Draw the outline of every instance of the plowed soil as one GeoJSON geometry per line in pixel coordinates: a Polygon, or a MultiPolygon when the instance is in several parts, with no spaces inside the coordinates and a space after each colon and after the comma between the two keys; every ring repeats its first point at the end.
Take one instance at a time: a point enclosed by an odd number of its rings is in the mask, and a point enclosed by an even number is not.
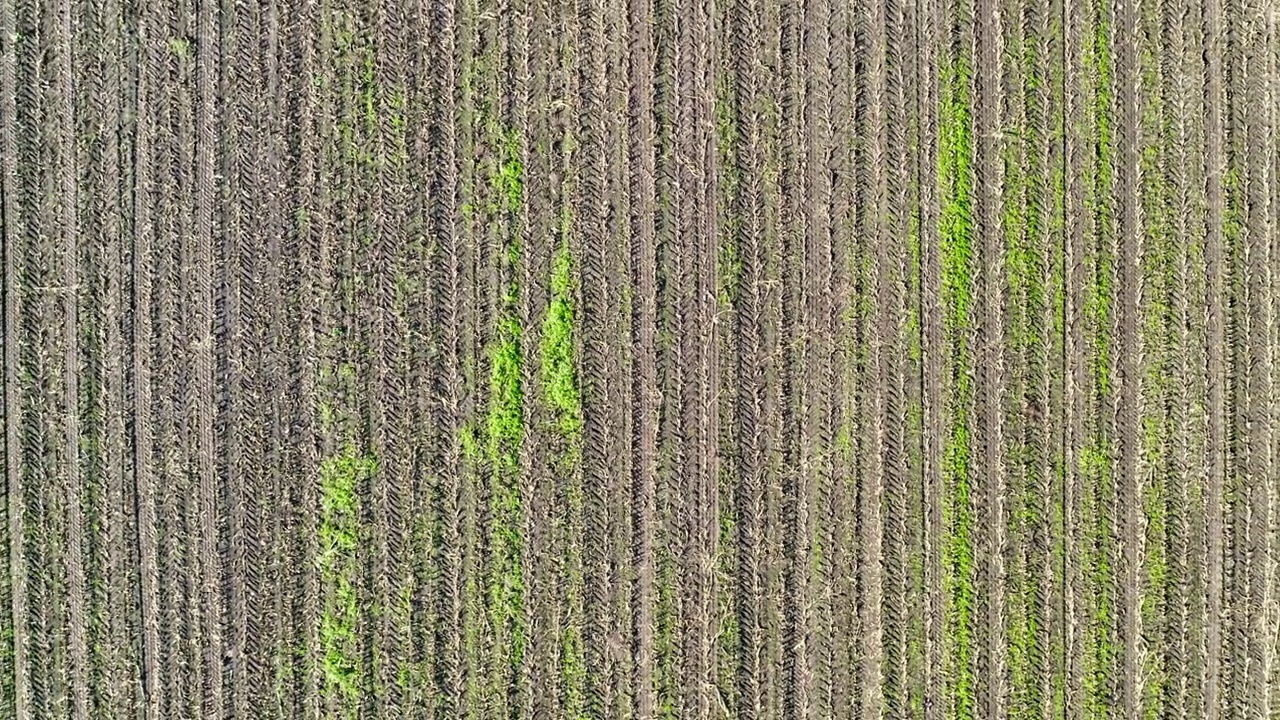
{"type": "Polygon", "coordinates": [[[0,587],[0,720],[133,720],[339,718],[872,720],[1274,719],[1280,706],[1280,390],[1271,379],[1280,351],[1280,34],[1268,0],[0,0],[0,225],[3,243],[3,461],[0,587]]]}

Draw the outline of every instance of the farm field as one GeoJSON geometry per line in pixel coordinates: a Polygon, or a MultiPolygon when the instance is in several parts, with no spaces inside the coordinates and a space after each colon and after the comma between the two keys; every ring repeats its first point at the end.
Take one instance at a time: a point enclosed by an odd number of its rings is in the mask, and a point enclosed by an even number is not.
{"type": "Polygon", "coordinates": [[[1267,0],[0,0],[0,234],[3,264],[0,574],[0,720],[542,719],[645,720],[1275,720],[1280,718],[1280,377],[1280,35],[1267,0]]]}

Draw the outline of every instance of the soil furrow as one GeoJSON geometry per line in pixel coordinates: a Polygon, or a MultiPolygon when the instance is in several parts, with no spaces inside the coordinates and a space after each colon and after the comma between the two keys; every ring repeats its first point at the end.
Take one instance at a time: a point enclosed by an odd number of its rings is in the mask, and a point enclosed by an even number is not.
{"type": "Polygon", "coordinates": [[[1224,127],[1222,101],[1222,70],[1223,32],[1221,0],[1204,0],[1202,17],[1204,45],[1205,165],[1206,238],[1205,260],[1207,268],[1207,381],[1208,385],[1207,478],[1205,508],[1206,536],[1206,604],[1202,620],[1205,626],[1204,720],[1218,720],[1222,711],[1222,663],[1221,659],[1224,573],[1223,562],[1223,505],[1225,478],[1224,382],[1225,378],[1224,349],[1224,269],[1223,205],[1224,127]]]}
{"type": "MultiPolygon", "coordinates": [[[[1074,0],[1064,0],[1063,17],[1066,27],[1063,50],[1064,140],[1063,189],[1064,246],[1063,259],[1064,290],[1063,405],[1066,416],[1063,444],[1064,466],[1063,523],[1066,547],[1081,547],[1083,543],[1081,521],[1084,505],[1084,477],[1082,458],[1085,440],[1084,434],[1087,366],[1083,333],[1086,273],[1086,238],[1084,169],[1088,152],[1083,134],[1085,111],[1085,81],[1080,71],[1084,55],[1084,27],[1080,5],[1074,0]]],[[[1082,588],[1084,569],[1081,554],[1068,552],[1064,556],[1064,661],[1065,687],[1064,708],[1071,719],[1083,716],[1083,699],[1085,651],[1083,614],[1087,597],[1082,588]]]]}
{"type": "Polygon", "coordinates": [[[654,69],[653,6],[648,0],[630,0],[628,7],[628,61],[629,209],[631,308],[631,469],[632,627],[633,711],[640,717],[652,717],[656,710],[655,665],[655,540],[654,531],[656,508],[658,395],[657,362],[656,192],[655,183],[654,69]]]}
{"type": "Polygon", "coordinates": [[[286,15],[300,34],[293,51],[296,67],[292,74],[292,105],[289,122],[299,129],[293,144],[296,161],[290,180],[291,197],[296,198],[291,233],[296,239],[298,251],[296,271],[298,354],[290,379],[299,396],[292,422],[300,467],[295,468],[293,531],[287,558],[295,564],[291,577],[299,589],[287,611],[290,645],[276,649],[282,659],[278,689],[280,713],[315,720],[320,714],[316,666],[319,598],[318,573],[314,572],[316,526],[319,503],[313,478],[318,471],[324,429],[320,426],[317,387],[323,365],[323,335],[327,330],[325,255],[327,218],[325,187],[318,179],[326,160],[318,143],[322,134],[316,115],[323,98],[313,77],[328,78],[316,66],[316,56],[327,50],[316,4],[305,0],[286,3],[286,15]]]}
{"type": "Polygon", "coordinates": [[[992,129],[1004,127],[1002,92],[1003,63],[1002,18],[998,5],[990,0],[977,0],[974,19],[974,180],[975,344],[975,424],[972,448],[977,451],[972,468],[975,491],[976,522],[987,531],[976,542],[974,561],[978,564],[979,620],[984,647],[977,650],[979,674],[974,697],[979,716],[1004,717],[1008,708],[1005,594],[1006,471],[1004,423],[1005,373],[1005,294],[1003,276],[1005,261],[1002,148],[1003,134],[992,129]]]}
{"type": "Polygon", "coordinates": [[[780,283],[781,307],[776,349],[781,363],[779,371],[781,454],[781,589],[780,616],[781,667],[780,717],[786,720],[808,718],[810,705],[809,624],[806,601],[809,583],[810,513],[811,493],[809,455],[812,441],[808,419],[810,397],[807,391],[805,369],[810,354],[806,334],[810,322],[806,310],[808,269],[807,262],[807,123],[804,114],[805,89],[804,6],[792,0],[781,7],[779,57],[782,78],[780,140],[781,187],[778,224],[781,237],[780,283]]]}
{"type": "Polygon", "coordinates": [[[893,450],[885,434],[893,432],[893,360],[886,348],[897,346],[895,321],[898,314],[895,264],[903,243],[891,234],[893,209],[889,203],[888,182],[890,156],[888,151],[886,47],[888,43],[885,2],[873,2],[869,4],[868,29],[870,50],[862,86],[869,97],[862,101],[866,106],[866,177],[864,220],[869,271],[865,283],[872,309],[867,320],[866,381],[871,385],[863,412],[870,417],[864,486],[859,488],[859,524],[860,528],[859,593],[863,611],[860,619],[861,661],[857,679],[862,718],[873,719],[882,717],[884,700],[884,608],[885,484],[899,478],[893,471],[893,450]]]}
{"type": "Polygon", "coordinates": [[[138,672],[131,667],[127,584],[134,571],[126,562],[125,473],[124,429],[120,291],[121,231],[119,129],[119,68],[106,58],[121,53],[119,5],[111,3],[85,9],[88,15],[75,44],[82,54],[92,56],[76,80],[81,89],[76,104],[78,134],[90,137],[80,148],[78,182],[84,190],[78,223],[90,241],[79,243],[79,265],[86,287],[79,313],[83,326],[82,401],[80,410],[86,447],[83,456],[85,505],[89,531],[85,543],[87,562],[87,643],[89,650],[89,700],[94,712],[110,718],[127,711],[132,703],[129,679],[138,672]]]}
{"type": "Polygon", "coordinates": [[[1270,666],[1275,649],[1266,629],[1271,598],[1270,575],[1273,571],[1270,539],[1272,510],[1269,483],[1273,482],[1271,413],[1274,402],[1271,375],[1271,298],[1266,296],[1274,281],[1271,277],[1272,227],[1266,204],[1271,201],[1269,183],[1273,181],[1264,154],[1273,130],[1267,99],[1268,64],[1266,38],[1274,29],[1265,26],[1264,5],[1251,1],[1243,3],[1242,52],[1244,59],[1244,89],[1240,96],[1245,105],[1243,130],[1245,147],[1243,163],[1245,255],[1246,319],[1248,326],[1246,345],[1248,391],[1245,410],[1247,421],[1244,500],[1249,506],[1249,527],[1244,531],[1249,561],[1247,592],[1234,599],[1246,603],[1244,613],[1249,639],[1247,651],[1248,670],[1245,678],[1246,714],[1253,718],[1269,714],[1270,666]]]}
{"type": "Polygon", "coordinates": [[[87,598],[84,552],[86,542],[81,458],[80,387],[81,363],[79,303],[81,292],[79,266],[79,156],[77,139],[73,13],[71,0],[62,0],[57,7],[54,55],[56,64],[54,83],[58,99],[55,139],[57,156],[58,179],[55,191],[60,199],[58,225],[61,231],[61,317],[59,321],[63,335],[62,384],[63,395],[61,408],[64,449],[61,457],[65,520],[66,641],[70,700],[69,716],[81,720],[88,718],[90,697],[87,598]]]}
{"type": "Polygon", "coordinates": [[[441,257],[434,282],[433,319],[435,338],[442,348],[438,366],[433,369],[439,400],[435,416],[443,455],[438,477],[438,517],[441,524],[438,554],[438,631],[432,643],[437,655],[437,712],[462,713],[464,698],[462,644],[462,530],[459,520],[461,482],[460,421],[463,381],[460,372],[462,348],[456,331],[463,323],[455,298],[462,294],[463,270],[457,216],[458,171],[455,79],[458,72],[455,10],[451,2],[431,2],[432,37],[440,44],[431,47],[440,64],[434,69],[431,148],[434,173],[430,197],[431,233],[441,257]]]}
{"type": "Polygon", "coordinates": [[[226,703],[242,702],[243,716],[269,714],[281,674],[275,660],[279,648],[290,645],[285,608],[292,589],[295,569],[282,557],[290,551],[287,529],[293,524],[294,504],[291,497],[292,473],[297,472],[296,446],[289,430],[299,413],[296,393],[290,392],[289,366],[299,347],[299,319],[290,301],[297,295],[296,272],[289,263],[297,260],[297,250],[287,214],[288,193],[285,164],[287,148],[282,131],[286,111],[284,53],[289,51],[276,29],[287,20],[277,0],[268,0],[260,10],[260,24],[265,30],[259,38],[263,103],[259,133],[258,174],[263,188],[261,222],[266,241],[258,244],[258,275],[263,305],[269,308],[257,329],[262,347],[257,374],[258,395],[271,418],[260,420],[259,445],[266,471],[253,504],[256,526],[251,530],[259,540],[256,554],[252,559],[256,573],[263,579],[256,591],[256,611],[249,619],[253,628],[240,663],[233,669],[252,678],[236,686],[228,680],[235,673],[224,667],[224,683],[236,692],[226,703]]]}
{"type": "Polygon", "coordinates": [[[219,45],[216,39],[218,17],[212,2],[202,1],[196,7],[195,133],[194,153],[195,197],[194,233],[196,240],[194,263],[194,301],[186,310],[196,321],[195,331],[188,334],[195,356],[193,369],[196,446],[195,468],[198,475],[200,502],[199,549],[202,572],[199,609],[203,624],[202,672],[204,685],[199,714],[218,717],[223,715],[221,577],[218,532],[219,505],[217,477],[215,471],[213,384],[214,337],[213,272],[216,262],[213,254],[215,186],[215,141],[218,136],[216,113],[215,78],[219,45]]]}
{"type": "Polygon", "coordinates": [[[806,312],[813,326],[811,345],[814,361],[807,370],[806,392],[814,398],[808,419],[814,441],[809,449],[811,484],[814,490],[812,542],[815,548],[812,611],[812,653],[808,670],[812,675],[812,707],[814,715],[830,718],[835,711],[835,684],[833,676],[839,639],[834,636],[833,580],[837,576],[834,525],[841,509],[836,504],[840,497],[834,492],[837,430],[835,424],[837,399],[829,389],[835,386],[837,368],[835,364],[835,292],[837,285],[832,212],[832,157],[834,80],[831,69],[831,6],[824,0],[817,0],[806,14],[805,50],[810,70],[805,93],[809,96],[806,121],[809,131],[808,183],[810,192],[806,208],[806,261],[815,291],[809,295],[806,312]]]}
{"type": "Polygon", "coordinates": [[[658,707],[680,708],[683,694],[682,567],[691,546],[686,542],[684,520],[690,510],[684,490],[684,474],[688,469],[684,443],[687,431],[682,418],[686,392],[682,341],[683,329],[683,278],[681,238],[683,193],[680,187],[682,150],[677,139],[685,136],[677,129],[682,116],[678,49],[682,2],[675,0],[657,0],[653,6],[655,157],[655,270],[656,414],[656,514],[655,701],[658,707]]]}
{"type": "Polygon", "coordinates": [[[152,402],[152,381],[153,285],[150,273],[153,266],[154,229],[150,194],[153,186],[155,120],[146,110],[153,93],[154,78],[159,58],[158,43],[146,44],[153,26],[151,13],[144,9],[139,20],[140,52],[143,67],[138,76],[135,134],[135,171],[132,192],[133,218],[131,257],[132,322],[129,335],[132,346],[129,383],[132,396],[132,467],[136,520],[136,541],[140,571],[138,587],[142,639],[141,646],[144,720],[158,720],[161,716],[161,692],[159,552],[156,481],[153,465],[152,402]]]}
{"type": "Polygon", "coordinates": [[[200,685],[186,676],[190,641],[195,639],[195,632],[187,632],[186,615],[189,579],[198,573],[183,572],[184,567],[195,567],[196,558],[186,556],[187,538],[183,503],[191,494],[183,442],[189,437],[177,414],[182,410],[178,374],[186,355],[178,326],[181,318],[176,306],[180,299],[180,240],[184,235],[178,225],[183,210],[178,198],[190,189],[189,170],[181,164],[177,129],[178,95],[181,88],[178,63],[191,53],[190,38],[179,24],[177,7],[154,8],[158,50],[156,93],[156,171],[165,181],[158,183],[154,197],[155,249],[154,266],[143,271],[154,274],[155,311],[153,333],[154,385],[152,395],[155,430],[154,440],[158,475],[157,511],[159,574],[160,651],[163,667],[162,713],[181,718],[192,714],[188,703],[193,685],[198,700],[200,685]]]}
{"type": "Polygon", "coordinates": [[[719,288],[717,281],[720,223],[716,209],[722,170],[716,149],[717,139],[711,129],[715,120],[716,0],[692,0],[692,84],[693,108],[690,121],[695,127],[695,153],[691,203],[695,209],[692,239],[696,261],[696,335],[699,347],[695,375],[698,388],[697,441],[698,467],[694,495],[700,508],[692,520],[697,528],[698,561],[695,569],[696,589],[693,618],[695,665],[692,681],[697,691],[697,717],[706,717],[724,707],[723,699],[714,696],[717,659],[715,634],[718,624],[716,605],[721,585],[715,572],[719,550],[721,451],[719,445],[721,378],[716,354],[724,334],[720,329],[719,288]]]}
{"type": "Polygon", "coordinates": [[[735,681],[737,717],[752,720],[761,714],[761,582],[764,464],[762,415],[763,370],[760,365],[761,337],[761,289],[763,225],[760,181],[762,168],[760,119],[758,114],[759,10],[752,0],[736,0],[729,11],[730,41],[735,71],[733,159],[729,177],[734,189],[734,240],[736,282],[732,280],[734,333],[732,346],[734,354],[733,381],[737,388],[733,407],[734,437],[733,470],[736,479],[733,487],[736,554],[734,608],[737,636],[735,681]]]}
{"type": "Polygon", "coordinates": [[[1139,328],[1141,324],[1143,272],[1141,263],[1143,222],[1140,195],[1141,170],[1139,166],[1140,129],[1138,112],[1139,70],[1137,66],[1140,41],[1136,7],[1129,3],[1118,3],[1115,10],[1115,59],[1117,119],[1116,203],[1118,238],[1118,319],[1117,354],[1119,459],[1115,466],[1121,541],[1118,602],[1123,650],[1120,710],[1125,718],[1137,718],[1141,712],[1143,691],[1138,675],[1143,662],[1140,652],[1142,591],[1140,575],[1143,569],[1144,541],[1143,493],[1138,432],[1141,421],[1143,350],[1139,328]]]}
{"type": "Polygon", "coordinates": [[[938,225],[941,210],[938,182],[940,143],[938,121],[939,86],[948,81],[942,73],[940,50],[944,17],[939,0],[918,0],[916,36],[921,77],[917,87],[916,108],[920,130],[916,185],[919,190],[920,259],[918,268],[921,364],[921,494],[922,583],[925,593],[921,643],[924,662],[921,702],[925,720],[938,720],[947,713],[944,703],[945,664],[942,649],[945,626],[945,595],[941,586],[943,575],[943,516],[942,473],[944,422],[942,396],[943,382],[943,322],[940,307],[942,277],[938,225]]]}
{"type": "Polygon", "coordinates": [[[878,333],[886,350],[881,351],[885,420],[883,489],[885,497],[884,558],[885,611],[884,706],[888,718],[905,718],[911,713],[913,612],[909,599],[917,581],[914,554],[919,541],[910,519],[920,508],[913,505],[912,481],[915,477],[911,414],[918,412],[918,395],[911,377],[918,358],[918,339],[912,336],[919,320],[911,299],[919,234],[913,223],[918,197],[915,189],[910,144],[914,139],[914,120],[909,101],[915,80],[906,38],[911,34],[911,9],[905,1],[886,4],[884,26],[886,39],[884,124],[885,130],[883,197],[887,204],[878,255],[885,258],[878,333]],[[901,188],[900,192],[890,192],[888,188],[901,188]]]}
{"type": "Polygon", "coordinates": [[[1171,198],[1171,233],[1188,241],[1173,253],[1168,292],[1171,309],[1168,326],[1171,339],[1167,370],[1171,377],[1189,377],[1170,388],[1166,398],[1171,437],[1167,467],[1172,480],[1169,498],[1167,539],[1169,578],[1167,597],[1167,620],[1163,642],[1166,683],[1162,698],[1171,718],[1183,719],[1202,703],[1196,671],[1203,659],[1197,636],[1196,605],[1203,601],[1203,563],[1196,548],[1202,543],[1203,534],[1196,526],[1198,500],[1203,487],[1202,471],[1193,460],[1200,455],[1197,440],[1202,434],[1194,408],[1204,407],[1204,380],[1201,374],[1190,380],[1190,368],[1202,366],[1203,351],[1197,351],[1203,313],[1192,310],[1195,296],[1203,292],[1203,241],[1197,228],[1192,147],[1195,128],[1193,114],[1198,107],[1192,96],[1193,84],[1186,79],[1193,74],[1194,41],[1189,37],[1185,14],[1191,4],[1183,1],[1165,9],[1164,102],[1170,108],[1169,157],[1164,169],[1171,198]]]}
{"type": "Polygon", "coordinates": [[[713,536],[708,535],[716,524],[709,503],[712,484],[714,449],[708,445],[710,399],[708,395],[714,338],[708,306],[714,302],[714,290],[709,290],[703,270],[708,267],[708,197],[712,169],[706,164],[709,139],[705,124],[711,121],[709,89],[706,83],[706,3],[698,0],[678,5],[677,15],[683,17],[676,42],[676,89],[681,99],[677,112],[675,149],[678,177],[678,225],[674,251],[678,272],[682,395],[680,413],[686,515],[683,519],[682,536],[685,549],[680,588],[684,609],[681,628],[684,639],[682,672],[686,678],[680,708],[685,717],[707,717],[711,711],[711,612],[713,536]]]}
{"type": "Polygon", "coordinates": [[[216,358],[220,389],[218,424],[226,429],[220,449],[219,476],[225,484],[226,500],[225,515],[227,554],[223,568],[225,573],[224,602],[229,621],[226,628],[231,656],[242,659],[226,675],[233,692],[230,710],[238,717],[245,717],[250,708],[247,665],[253,661],[247,653],[253,634],[256,586],[264,579],[254,564],[253,544],[259,536],[250,507],[259,494],[261,459],[255,456],[257,433],[248,410],[262,401],[254,395],[252,366],[261,353],[254,327],[260,303],[253,286],[255,265],[250,237],[254,235],[255,200],[250,189],[258,183],[253,160],[259,155],[253,105],[262,93],[258,82],[261,76],[253,40],[256,29],[254,13],[247,7],[232,7],[232,12],[222,17],[221,55],[232,60],[224,64],[220,87],[229,119],[221,126],[219,171],[226,179],[219,187],[222,196],[215,329],[216,358]]]}
{"type": "Polygon", "coordinates": [[[586,709],[594,717],[612,717],[615,699],[607,637],[611,631],[609,548],[609,490],[611,483],[611,460],[607,454],[609,430],[607,373],[609,366],[607,339],[607,298],[605,293],[607,225],[607,162],[605,22],[603,3],[599,0],[583,0],[578,6],[581,27],[579,64],[582,122],[578,211],[580,240],[574,254],[581,258],[582,390],[584,515],[583,566],[586,591],[584,599],[584,644],[586,664],[586,709]]]}
{"type": "Polygon", "coordinates": [[[49,47],[49,33],[37,5],[26,3],[17,6],[17,34],[25,41],[17,52],[17,127],[21,132],[17,149],[18,195],[21,234],[17,247],[23,248],[17,294],[23,307],[18,335],[22,435],[20,452],[23,495],[14,503],[23,517],[22,553],[26,556],[27,612],[16,632],[30,634],[28,651],[33,659],[50,658],[47,672],[33,672],[38,666],[26,671],[31,714],[44,717],[68,710],[54,706],[59,685],[66,686],[65,650],[54,656],[54,646],[65,647],[55,635],[56,612],[65,599],[57,597],[59,551],[63,545],[50,525],[57,521],[59,486],[57,474],[57,405],[60,396],[57,371],[61,337],[55,312],[62,293],[68,292],[56,275],[57,219],[51,216],[56,211],[54,149],[49,141],[57,115],[50,118],[48,64],[57,57],[49,47]]]}
{"type": "MultiPolygon", "coordinates": [[[[30,714],[30,682],[27,661],[27,573],[25,552],[25,494],[23,471],[23,426],[21,388],[19,377],[22,353],[17,339],[22,337],[21,301],[23,264],[19,249],[25,236],[20,224],[22,188],[19,167],[18,65],[18,43],[6,41],[0,48],[0,227],[0,252],[3,256],[3,349],[4,373],[3,398],[4,416],[5,576],[3,582],[4,619],[0,625],[7,633],[1,671],[13,680],[6,684],[0,705],[16,717],[24,717],[30,714]]],[[[17,38],[17,3],[1,3],[0,8],[0,37],[17,38]]]]}

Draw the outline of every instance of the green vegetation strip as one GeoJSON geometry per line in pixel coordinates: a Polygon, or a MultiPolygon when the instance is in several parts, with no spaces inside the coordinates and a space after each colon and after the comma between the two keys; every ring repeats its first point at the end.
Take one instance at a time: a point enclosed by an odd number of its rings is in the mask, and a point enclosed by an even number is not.
{"type": "Polygon", "coordinates": [[[948,427],[943,456],[944,590],[946,599],[947,677],[946,698],[950,718],[969,720],[976,717],[974,662],[974,619],[976,596],[974,581],[974,543],[975,521],[972,499],[969,426],[973,394],[972,352],[967,339],[972,326],[974,238],[973,193],[973,122],[970,93],[972,73],[971,59],[959,54],[943,67],[944,98],[940,121],[939,181],[943,195],[940,235],[942,247],[942,295],[950,384],[946,406],[948,427]]]}
{"type": "Polygon", "coordinates": [[[359,516],[361,490],[378,471],[378,463],[373,457],[358,453],[354,446],[348,446],[342,453],[324,460],[320,468],[321,496],[320,551],[319,562],[321,579],[324,589],[323,611],[320,621],[320,636],[325,694],[341,718],[358,717],[361,692],[359,641],[357,635],[360,613],[357,579],[361,570],[360,550],[362,537],[359,516]]]}

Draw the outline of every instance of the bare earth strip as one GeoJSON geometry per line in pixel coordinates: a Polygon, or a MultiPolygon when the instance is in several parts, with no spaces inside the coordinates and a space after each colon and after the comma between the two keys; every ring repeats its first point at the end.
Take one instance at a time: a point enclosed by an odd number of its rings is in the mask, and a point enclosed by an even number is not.
{"type": "Polygon", "coordinates": [[[816,594],[812,605],[808,643],[809,657],[805,671],[809,681],[809,709],[818,716],[829,716],[832,711],[831,667],[834,649],[830,616],[831,598],[827,590],[833,574],[831,564],[835,553],[823,553],[829,542],[832,514],[829,508],[834,430],[831,425],[833,397],[821,389],[829,386],[834,373],[832,362],[833,329],[828,310],[832,301],[833,277],[831,242],[831,175],[829,168],[832,81],[829,63],[829,2],[816,0],[805,14],[804,53],[809,72],[806,81],[806,103],[808,194],[803,211],[806,217],[805,273],[813,289],[806,295],[804,313],[810,333],[807,339],[810,360],[804,374],[804,394],[812,399],[804,420],[811,441],[802,451],[808,462],[801,464],[808,472],[807,486],[813,489],[808,539],[813,557],[810,587],[816,594]]]}
{"type": "MultiPolygon", "coordinates": [[[[296,279],[299,274],[291,264],[298,260],[292,223],[286,216],[289,200],[286,176],[287,147],[285,141],[285,59],[290,51],[278,33],[268,33],[259,46],[261,61],[261,114],[257,163],[262,186],[261,234],[267,239],[255,248],[262,302],[268,308],[257,330],[262,349],[255,374],[257,393],[272,417],[259,421],[257,440],[265,473],[252,503],[254,524],[248,531],[258,538],[251,568],[262,580],[255,589],[255,611],[247,621],[251,633],[242,661],[234,670],[250,677],[239,687],[232,684],[224,662],[225,705],[243,702],[236,710],[243,717],[266,714],[288,696],[274,692],[280,677],[279,648],[291,645],[286,603],[293,593],[297,577],[285,555],[290,551],[287,530],[293,523],[295,509],[289,478],[300,470],[296,442],[289,429],[297,424],[299,397],[288,381],[289,366],[298,355],[300,322],[293,301],[298,295],[296,279]]],[[[268,29],[282,22],[283,9],[272,1],[259,10],[260,25],[268,29]]]]}
{"type": "Polygon", "coordinates": [[[86,446],[82,455],[86,517],[91,518],[86,539],[87,631],[90,708],[102,717],[118,717],[137,708],[135,650],[130,638],[133,626],[133,579],[138,574],[130,554],[132,502],[125,487],[129,477],[126,463],[124,362],[122,285],[123,229],[128,216],[121,203],[121,176],[127,177],[130,168],[121,161],[121,67],[108,59],[125,51],[119,4],[112,2],[90,7],[76,42],[82,54],[94,56],[78,68],[77,129],[96,133],[96,140],[79,143],[79,178],[84,190],[78,210],[87,241],[79,243],[79,265],[86,287],[78,310],[85,344],[81,364],[83,396],[80,409],[86,446]]]}
{"type": "MultiPolygon", "coordinates": [[[[1197,671],[1202,656],[1196,636],[1196,604],[1203,602],[1202,562],[1197,550],[1202,533],[1197,526],[1197,510],[1203,486],[1203,470],[1192,461],[1198,456],[1196,408],[1203,407],[1204,377],[1199,375],[1169,388],[1169,454],[1166,465],[1172,477],[1168,502],[1167,539],[1169,578],[1163,648],[1166,682],[1162,699],[1171,718],[1187,718],[1192,708],[1200,707],[1197,671]]],[[[1169,346],[1167,372],[1173,377],[1189,376],[1203,354],[1197,350],[1201,313],[1194,310],[1195,296],[1203,290],[1203,274],[1196,261],[1203,253],[1202,232],[1195,225],[1196,168],[1191,154],[1195,127],[1194,113],[1197,108],[1190,78],[1195,73],[1192,31],[1183,15],[1191,3],[1183,1],[1165,8],[1169,17],[1162,40],[1164,76],[1162,99],[1171,118],[1167,140],[1169,150],[1164,172],[1171,199],[1171,230],[1175,237],[1184,239],[1170,259],[1172,265],[1167,290],[1171,311],[1168,317],[1169,346]]]]}
{"type": "MultiPolygon", "coordinates": [[[[287,6],[300,36],[296,49],[295,106],[290,117],[301,133],[295,144],[296,166],[292,178],[296,200],[294,224],[298,247],[299,358],[291,379],[299,394],[295,431],[300,466],[295,477],[308,477],[318,469],[322,438],[318,420],[317,385],[321,370],[325,312],[323,252],[326,222],[323,187],[317,180],[324,163],[318,144],[317,110],[321,101],[320,90],[311,82],[322,35],[318,10],[312,2],[294,1],[287,6]]],[[[317,503],[315,482],[299,482],[294,490],[295,526],[289,554],[300,566],[295,575],[299,588],[288,611],[292,644],[276,651],[289,660],[282,663],[282,683],[286,689],[282,706],[297,716],[310,720],[319,717],[319,700],[316,673],[317,626],[314,619],[318,611],[319,593],[317,573],[311,570],[315,555],[317,503]]]]}
{"type": "MultiPolygon", "coordinates": [[[[518,229],[523,262],[519,272],[521,322],[523,329],[521,345],[522,433],[519,453],[523,540],[521,568],[525,579],[525,617],[529,633],[520,681],[532,687],[557,688],[557,659],[561,643],[554,613],[556,606],[556,561],[560,554],[551,520],[555,505],[552,444],[548,431],[548,387],[542,361],[547,347],[552,258],[560,244],[555,199],[563,184],[557,171],[561,160],[551,125],[552,99],[551,79],[558,66],[554,59],[557,44],[551,40],[551,8],[531,3],[522,8],[515,39],[526,47],[516,50],[517,103],[524,103],[525,109],[517,114],[517,132],[522,139],[519,151],[522,168],[523,207],[518,229]]],[[[529,693],[522,697],[522,712],[528,715],[558,715],[559,692],[529,693]]]]}
{"type": "MultiPolygon", "coordinates": [[[[1280,158],[1274,132],[1280,121],[1280,35],[1277,31],[1277,16],[1274,7],[1266,6],[1263,15],[1269,45],[1266,51],[1267,60],[1265,64],[1269,81],[1266,87],[1267,109],[1271,131],[1263,147],[1263,155],[1272,159],[1268,172],[1270,181],[1270,276],[1273,283],[1280,275],[1280,158]]],[[[1280,653],[1280,522],[1276,522],[1280,509],[1280,484],[1272,480],[1270,484],[1269,499],[1271,519],[1270,544],[1271,561],[1270,570],[1270,585],[1267,610],[1269,626],[1273,629],[1269,636],[1270,646],[1269,709],[1280,708],[1280,661],[1276,661],[1280,653]]],[[[1280,355],[1280,296],[1271,292],[1271,321],[1269,337],[1272,355],[1272,368],[1280,355]]],[[[1276,391],[1273,378],[1273,400],[1271,406],[1272,463],[1280,462],[1280,403],[1275,402],[1276,391]]]]}
{"type": "Polygon", "coordinates": [[[161,712],[169,715],[190,712],[183,704],[191,684],[183,673],[189,634],[185,633],[182,613],[189,577],[198,573],[185,573],[176,569],[185,566],[183,555],[185,539],[181,501],[189,495],[189,483],[179,453],[183,448],[177,438],[187,439],[175,420],[173,406],[178,402],[175,375],[184,355],[179,346],[175,306],[179,294],[178,267],[179,232],[177,226],[181,210],[174,199],[183,188],[170,178],[188,176],[179,172],[177,141],[174,127],[179,83],[177,77],[178,49],[190,52],[190,44],[167,43],[180,32],[175,20],[176,10],[158,4],[153,8],[155,61],[154,128],[156,191],[146,195],[153,204],[154,241],[153,266],[138,270],[153,276],[154,320],[151,339],[153,383],[151,395],[154,426],[153,443],[157,473],[155,489],[158,563],[159,655],[162,668],[161,712]]]}
{"type": "MultiPolygon", "coordinates": [[[[1273,159],[1268,171],[1270,182],[1270,275],[1272,282],[1280,278],[1280,153],[1274,136],[1276,127],[1280,124],[1280,34],[1277,30],[1277,14],[1273,6],[1265,6],[1263,18],[1269,43],[1266,65],[1269,82],[1266,87],[1266,109],[1269,114],[1270,129],[1263,147],[1263,156],[1273,159]]],[[[1270,587],[1267,605],[1268,623],[1274,629],[1270,634],[1270,697],[1268,701],[1270,709],[1280,708],[1280,663],[1277,659],[1280,654],[1280,524],[1276,517],[1280,510],[1280,484],[1272,480],[1270,484],[1269,499],[1271,519],[1270,544],[1271,561],[1270,570],[1270,587]]],[[[1271,292],[1271,321],[1269,337],[1271,348],[1273,369],[1280,355],[1280,296],[1271,292]]],[[[1280,462],[1280,404],[1275,401],[1276,391],[1273,378],[1271,411],[1272,463],[1280,462]]]]}
{"type": "Polygon", "coordinates": [[[58,535],[64,490],[58,481],[58,407],[61,394],[58,379],[63,336],[56,313],[65,289],[56,273],[59,266],[56,250],[60,238],[55,197],[45,190],[57,187],[57,143],[58,111],[49,109],[51,77],[49,67],[57,58],[48,30],[35,3],[19,4],[17,31],[24,41],[18,60],[17,126],[21,131],[17,152],[22,235],[17,246],[23,249],[17,296],[23,307],[17,344],[20,352],[19,395],[22,399],[23,495],[15,504],[24,515],[23,553],[27,556],[28,613],[18,634],[28,633],[32,659],[56,658],[46,673],[27,668],[32,714],[55,714],[69,709],[57,705],[59,690],[66,688],[67,670],[64,638],[58,638],[58,616],[67,599],[58,597],[62,540],[58,535]],[[54,656],[54,645],[63,647],[63,653],[54,656]],[[45,288],[63,288],[53,293],[45,288]]]}
{"type": "MultiPolygon", "coordinates": [[[[1249,317],[1247,199],[1247,102],[1245,96],[1248,70],[1245,49],[1247,26],[1243,1],[1228,0],[1223,4],[1225,33],[1223,61],[1225,104],[1223,199],[1224,283],[1226,306],[1225,338],[1226,396],[1226,444],[1224,498],[1224,598],[1247,598],[1250,566],[1248,533],[1249,519],[1249,407],[1250,396],[1249,317]]],[[[1247,693],[1249,627],[1247,603],[1234,603],[1224,599],[1223,699],[1226,716],[1244,716],[1250,703],[1247,693]]]]}

